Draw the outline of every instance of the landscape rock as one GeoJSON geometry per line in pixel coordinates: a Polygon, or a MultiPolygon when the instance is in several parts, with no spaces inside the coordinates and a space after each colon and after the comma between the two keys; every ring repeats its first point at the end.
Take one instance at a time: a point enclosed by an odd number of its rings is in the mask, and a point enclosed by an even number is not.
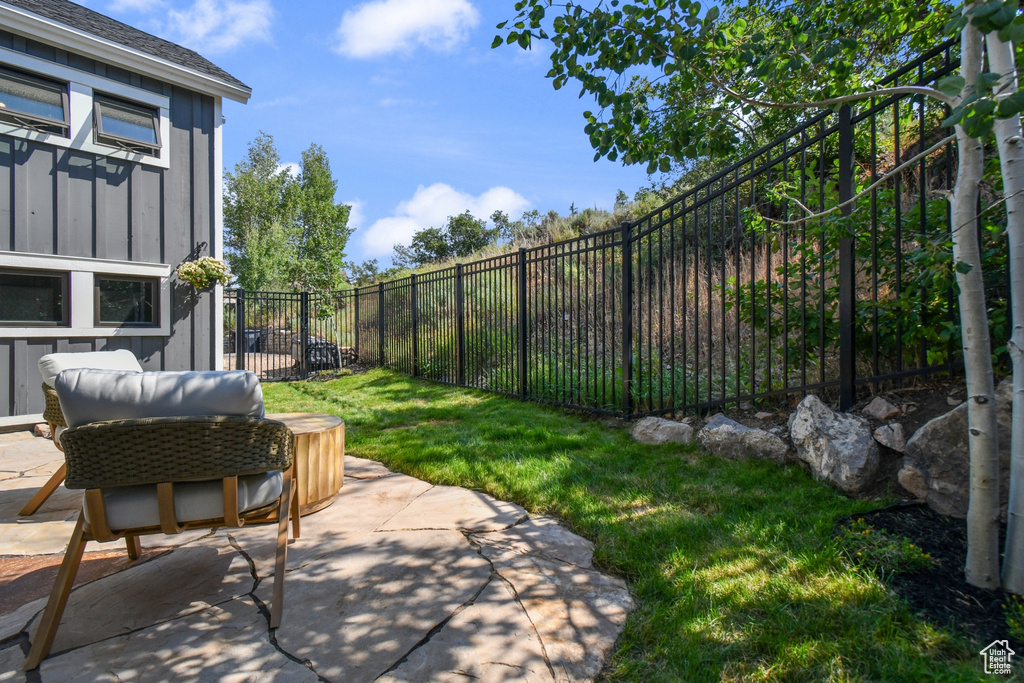
{"type": "Polygon", "coordinates": [[[900,409],[880,396],[876,396],[862,411],[862,413],[878,420],[884,422],[900,414],[900,409]]]}
{"type": "Polygon", "coordinates": [[[657,417],[646,417],[637,422],[631,433],[633,439],[643,444],[658,445],[668,443],[690,444],[693,440],[693,429],[689,424],[657,417]]]}
{"type": "Polygon", "coordinates": [[[875,430],[873,434],[875,440],[882,445],[900,453],[904,453],[906,446],[906,438],[902,424],[898,423],[891,423],[882,426],[875,430]]]}
{"type": "Polygon", "coordinates": [[[836,413],[825,405],[815,395],[808,395],[800,403],[791,420],[791,438],[798,457],[809,465],[814,476],[828,481],[845,493],[859,493],[871,484],[878,470],[879,462],[878,448],[867,420],[857,416],[836,413]]]}
{"type": "MultiPolygon", "coordinates": [[[[897,475],[901,486],[940,514],[960,518],[966,518],[969,496],[970,468],[968,438],[968,403],[963,403],[947,413],[933,419],[921,427],[907,442],[902,467],[897,475]]],[[[1004,512],[1008,496],[1010,447],[1012,415],[1012,381],[1004,380],[996,389],[1000,470],[1000,504],[1004,512]]]]}
{"type": "Polygon", "coordinates": [[[785,462],[789,447],[778,437],[764,430],[747,427],[721,414],[716,414],[697,435],[697,439],[705,449],[714,454],[730,460],[746,460],[752,458],[766,459],[778,463],[785,462]]]}
{"type": "Polygon", "coordinates": [[[755,413],[754,417],[759,420],[763,420],[771,418],[774,414],[770,412],[763,411],[755,413]]]}
{"type": "Polygon", "coordinates": [[[34,435],[41,438],[48,439],[52,439],[51,431],[47,423],[41,423],[34,425],[33,430],[34,435]]]}
{"type": "Polygon", "coordinates": [[[962,400],[949,396],[951,397],[947,397],[947,404],[951,406],[958,406],[962,404],[962,400]]]}

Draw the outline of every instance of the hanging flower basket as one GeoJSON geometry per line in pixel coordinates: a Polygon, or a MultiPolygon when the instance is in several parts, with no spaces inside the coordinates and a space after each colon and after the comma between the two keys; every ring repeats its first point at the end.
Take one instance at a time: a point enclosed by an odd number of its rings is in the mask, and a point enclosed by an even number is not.
{"type": "Polygon", "coordinates": [[[218,259],[210,257],[202,257],[195,260],[187,261],[178,266],[176,272],[180,279],[191,284],[198,290],[208,289],[218,282],[225,285],[230,281],[230,273],[226,264],[218,259]]]}

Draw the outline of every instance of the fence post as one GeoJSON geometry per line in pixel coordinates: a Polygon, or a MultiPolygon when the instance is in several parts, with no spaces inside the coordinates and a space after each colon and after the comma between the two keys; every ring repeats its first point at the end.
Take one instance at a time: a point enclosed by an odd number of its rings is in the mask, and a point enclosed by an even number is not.
{"type": "Polygon", "coordinates": [[[307,379],[309,374],[309,340],[310,324],[309,293],[304,291],[300,295],[300,334],[301,350],[300,373],[302,379],[307,379]]]}
{"type": "Polygon", "coordinates": [[[456,264],[455,290],[456,298],[456,324],[457,384],[465,386],[465,316],[463,270],[462,264],[456,264]]]}
{"type": "MultiPolygon", "coordinates": [[[[855,242],[848,223],[844,222],[839,247],[839,295],[840,353],[840,411],[850,410],[856,400],[855,315],[856,283],[855,242]]],[[[852,123],[852,110],[850,105],[843,105],[839,112],[839,175],[838,196],[840,203],[850,200],[854,194],[854,131],[852,123]]],[[[852,212],[852,205],[848,204],[841,208],[841,216],[848,217],[852,212]]]]}
{"type": "Polygon", "coordinates": [[[622,290],[621,297],[622,313],[621,317],[622,327],[622,409],[624,418],[629,419],[633,410],[631,393],[633,365],[632,361],[633,339],[633,289],[631,223],[627,222],[622,225],[622,290]]]}
{"type": "Polygon", "coordinates": [[[378,322],[379,348],[378,365],[382,367],[386,365],[386,337],[384,309],[385,307],[385,295],[384,282],[380,282],[378,289],[378,322]]]}
{"type": "Polygon", "coordinates": [[[411,274],[411,324],[412,328],[411,332],[412,340],[412,373],[413,377],[419,376],[418,357],[418,312],[417,297],[416,274],[411,274]]]}
{"type": "Polygon", "coordinates": [[[517,363],[519,376],[519,390],[520,398],[525,399],[528,393],[527,364],[527,346],[528,342],[527,327],[527,248],[520,247],[519,252],[517,285],[518,291],[518,328],[517,343],[518,359],[517,363]]]}
{"type": "Polygon", "coordinates": [[[245,289],[240,287],[236,291],[236,311],[235,366],[236,370],[246,368],[245,357],[245,302],[245,289]]]}
{"type": "Polygon", "coordinates": [[[357,360],[362,357],[360,346],[359,326],[360,310],[360,295],[359,297],[360,287],[356,287],[354,290],[354,312],[353,316],[354,338],[353,340],[355,352],[357,360]]]}

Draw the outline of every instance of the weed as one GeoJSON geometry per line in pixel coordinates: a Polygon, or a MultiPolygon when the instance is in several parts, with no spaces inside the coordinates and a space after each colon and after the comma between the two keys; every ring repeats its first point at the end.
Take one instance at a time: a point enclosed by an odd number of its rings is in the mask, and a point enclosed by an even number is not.
{"type": "Polygon", "coordinates": [[[870,527],[863,518],[857,518],[852,524],[841,526],[840,536],[844,554],[855,565],[869,568],[882,575],[896,573],[912,573],[933,568],[937,564],[930,555],[904,537],[881,530],[870,527]]]}

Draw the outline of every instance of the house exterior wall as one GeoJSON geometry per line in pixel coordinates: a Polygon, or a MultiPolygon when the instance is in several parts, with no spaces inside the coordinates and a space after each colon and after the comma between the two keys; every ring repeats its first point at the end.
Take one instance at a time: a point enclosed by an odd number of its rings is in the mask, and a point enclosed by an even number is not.
{"type": "MultiPolygon", "coordinates": [[[[221,123],[219,99],[168,84],[0,30],[0,46],[169,97],[170,135],[164,142],[170,154],[169,168],[161,168],[53,146],[0,134],[0,251],[168,264],[172,270],[191,254],[220,256],[219,213],[220,200],[219,127],[221,123]]],[[[170,334],[134,336],[128,329],[115,336],[61,336],[61,328],[54,328],[52,336],[27,338],[6,337],[0,326],[0,417],[40,413],[43,407],[37,360],[46,353],[131,349],[146,370],[205,370],[218,368],[221,288],[200,293],[171,274],[170,278],[170,334]]]]}

